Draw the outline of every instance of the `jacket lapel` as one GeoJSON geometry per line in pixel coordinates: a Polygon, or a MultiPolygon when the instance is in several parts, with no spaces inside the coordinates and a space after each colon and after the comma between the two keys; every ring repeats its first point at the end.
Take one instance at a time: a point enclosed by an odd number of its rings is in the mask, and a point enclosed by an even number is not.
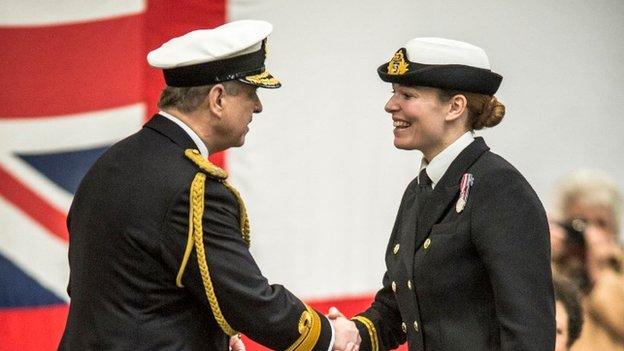
{"type": "Polygon", "coordinates": [[[412,252],[412,260],[408,266],[408,272],[412,277],[413,269],[413,255],[417,247],[421,245],[428,236],[434,224],[438,223],[442,216],[448,212],[449,207],[458,194],[461,178],[471,165],[485,152],[489,150],[482,137],[477,137],[474,141],[463,150],[451,164],[430,195],[427,200],[420,204],[420,210],[418,213],[414,242],[414,247],[412,252]]]}
{"type": "Polygon", "coordinates": [[[189,149],[196,149],[198,148],[194,141],[190,137],[182,128],[172,121],[162,115],[156,114],[153,118],[144,125],[144,128],[152,129],[163,135],[168,138],[173,142],[180,146],[184,150],[189,149]]]}

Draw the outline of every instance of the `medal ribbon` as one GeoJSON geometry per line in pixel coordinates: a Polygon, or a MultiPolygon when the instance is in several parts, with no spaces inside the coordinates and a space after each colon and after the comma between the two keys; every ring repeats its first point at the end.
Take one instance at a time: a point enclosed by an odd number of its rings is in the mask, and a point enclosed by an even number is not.
{"type": "Polygon", "coordinates": [[[469,173],[465,173],[462,177],[462,179],[460,185],[460,199],[467,201],[470,189],[473,185],[474,183],[474,179],[473,175],[469,173]]]}

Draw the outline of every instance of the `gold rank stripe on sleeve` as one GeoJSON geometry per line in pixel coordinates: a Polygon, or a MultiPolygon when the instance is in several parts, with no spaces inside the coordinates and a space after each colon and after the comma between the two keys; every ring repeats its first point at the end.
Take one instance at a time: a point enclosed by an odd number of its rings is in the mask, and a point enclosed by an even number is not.
{"type": "Polygon", "coordinates": [[[379,345],[377,332],[374,323],[369,319],[363,316],[356,316],[351,319],[361,322],[367,329],[369,334],[371,345],[371,347],[372,351],[378,351],[379,349],[379,345]]]}
{"type": "Polygon", "coordinates": [[[312,309],[305,304],[306,310],[302,312],[298,326],[298,330],[301,336],[285,351],[311,351],[317,344],[321,331],[321,321],[319,315],[312,309]]]}

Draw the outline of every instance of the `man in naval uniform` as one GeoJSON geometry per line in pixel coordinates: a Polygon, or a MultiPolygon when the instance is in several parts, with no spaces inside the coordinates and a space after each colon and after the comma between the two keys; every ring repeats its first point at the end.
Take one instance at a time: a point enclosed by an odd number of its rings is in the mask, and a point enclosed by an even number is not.
{"type": "Polygon", "coordinates": [[[171,40],[147,55],[150,66],[163,69],[166,85],[159,102],[160,111],[139,132],[112,146],[93,166],[83,180],[75,196],[68,216],[70,277],[68,289],[71,299],[69,314],[60,350],[228,350],[229,345],[241,348],[237,336],[240,332],[274,350],[357,350],[359,335],[354,325],[346,319],[330,320],[301,301],[281,285],[270,285],[261,273],[249,251],[249,223],[242,197],[226,180],[228,174],[208,161],[210,154],[243,145],[253,114],[262,112],[262,105],[256,93],[257,88],[279,88],[281,83],[265,69],[266,39],[272,30],[271,24],[263,21],[246,20],[229,23],[211,30],[197,30],[171,40]]]}

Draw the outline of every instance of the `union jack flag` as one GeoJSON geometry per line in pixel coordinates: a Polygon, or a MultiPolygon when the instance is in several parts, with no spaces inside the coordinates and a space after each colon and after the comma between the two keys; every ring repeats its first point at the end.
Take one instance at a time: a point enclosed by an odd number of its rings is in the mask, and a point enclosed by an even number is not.
{"type": "MultiPolygon", "coordinates": [[[[66,292],[68,278],[66,213],[79,182],[92,163],[114,142],[136,131],[156,110],[157,100],[164,84],[161,72],[147,67],[145,54],[171,38],[196,29],[216,27],[228,19],[259,18],[269,2],[261,0],[242,1],[222,0],[67,0],[55,1],[0,0],[0,169],[0,351],[17,350],[55,350],[65,326],[69,298],[66,292]]],[[[319,298],[307,302],[321,311],[327,311],[330,306],[336,306],[349,316],[369,306],[374,288],[361,297],[361,285],[344,284],[341,277],[336,289],[324,282],[328,277],[324,272],[334,267],[335,261],[326,259],[325,241],[314,235],[303,235],[302,228],[316,229],[317,217],[309,217],[305,206],[298,206],[299,216],[313,221],[304,226],[294,221],[301,239],[306,239],[305,252],[292,252],[292,257],[306,258],[284,268],[274,257],[275,237],[258,235],[256,254],[264,252],[265,263],[272,263],[272,268],[292,278],[288,283],[299,283],[299,287],[321,287],[319,298]],[[326,268],[318,267],[316,274],[296,280],[311,251],[322,257],[326,268]]],[[[279,216],[255,216],[254,223],[260,228],[283,227],[279,216]]],[[[359,272],[350,275],[353,281],[373,271],[367,266],[358,264],[359,272]]],[[[358,220],[358,228],[379,228],[374,217],[367,224],[358,220]]],[[[246,338],[247,350],[266,350],[246,338]]],[[[244,171],[237,174],[243,179],[263,178],[244,171]]],[[[330,220],[339,211],[337,207],[324,210],[330,220]]],[[[244,194],[249,203],[254,203],[254,191],[244,194]]],[[[328,220],[324,228],[343,228],[328,220]]],[[[210,160],[223,167],[222,155],[210,160]]],[[[295,162],[289,169],[301,169],[298,155],[295,162]]],[[[235,157],[230,157],[230,168],[234,176],[235,157]]],[[[291,72],[299,72],[300,67],[292,63],[291,72]]],[[[307,120],[301,118],[301,128],[306,128],[307,120]]],[[[329,231],[326,237],[339,237],[329,231]]]]}
{"type": "Polygon", "coordinates": [[[14,0],[0,4],[0,81],[3,91],[0,95],[0,350],[55,350],[65,325],[69,298],[66,292],[69,274],[67,259],[68,237],[65,221],[72,198],[83,176],[96,159],[113,143],[138,130],[147,118],[155,112],[156,101],[163,84],[160,72],[150,69],[145,62],[145,53],[172,37],[194,29],[219,25],[225,21],[225,1],[186,1],[183,6],[174,1],[81,1],[41,2],[14,0]]]}

